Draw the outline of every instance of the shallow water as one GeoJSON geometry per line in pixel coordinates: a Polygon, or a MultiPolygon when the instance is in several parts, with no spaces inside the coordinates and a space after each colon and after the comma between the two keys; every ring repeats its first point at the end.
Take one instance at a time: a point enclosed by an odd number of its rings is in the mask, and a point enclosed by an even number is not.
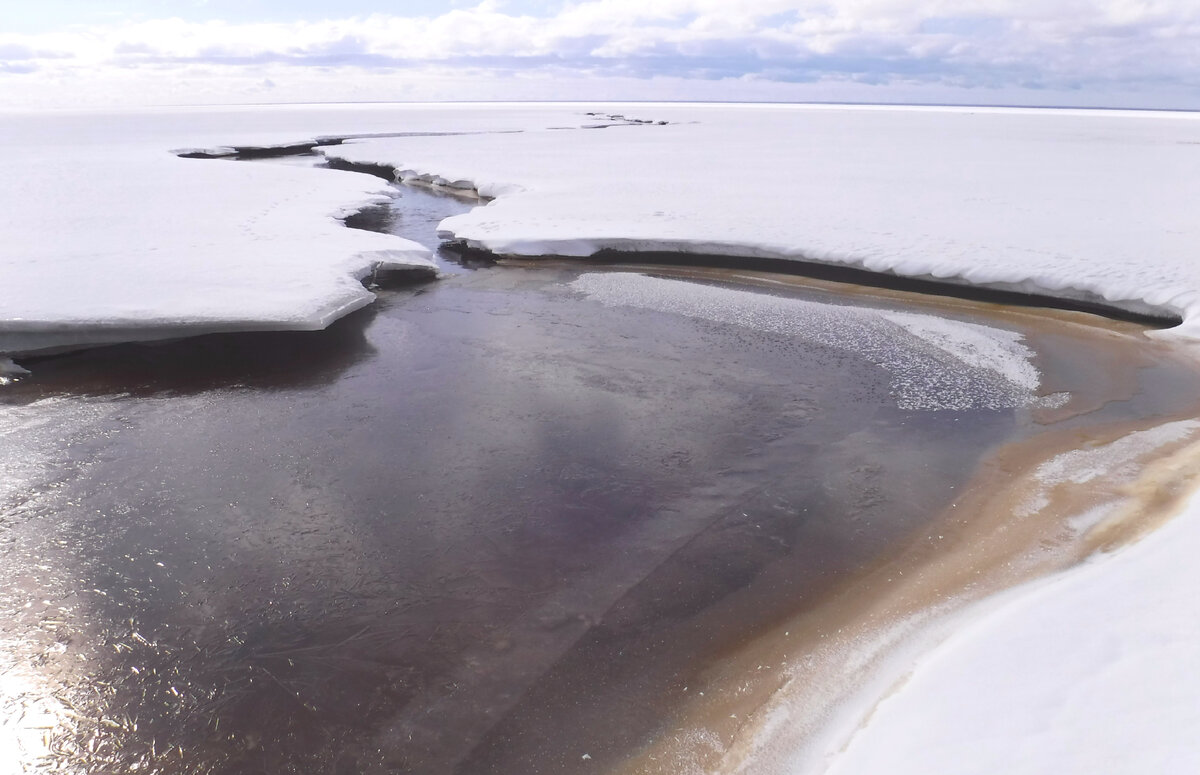
{"type": "MultiPolygon", "coordinates": [[[[642,308],[603,305],[570,288],[587,264],[547,263],[456,270],[436,283],[382,292],[380,302],[318,333],[220,335],[158,345],[126,345],[35,362],[34,376],[0,393],[7,489],[0,490],[2,610],[4,742],[22,765],[81,772],[246,773],[504,773],[602,771],[667,728],[675,704],[699,673],[758,632],[816,602],[836,580],[884,554],[949,503],[989,449],[1041,430],[1048,415],[1030,409],[918,411],[898,407],[891,373],[860,353],[776,332],[642,308]]],[[[1129,369],[1127,401],[1096,401],[1105,422],[1170,413],[1179,379],[1173,366],[1122,358],[1129,369]]],[[[393,214],[377,214],[371,224],[413,234],[464,203],[405,188],[393,214]]],[[[1093,390],[1094,374],[1043,365],[1055,390],[1093,390]]],[[[1124,323],[1119,346],[1066,330],[1058,348],[1138,348],[1124,323]]],[[[774,294],[828,303],[829,292],[786,282],[774,294]]],[[[980,306],[981,322],[1020,327],[1023,317],[980,306]]],[[[729,283],[732,274],[712,269],[704,280],[729,283]]],[[[1067,410],[1058,422],[1085,422],[1067,410]]]]}

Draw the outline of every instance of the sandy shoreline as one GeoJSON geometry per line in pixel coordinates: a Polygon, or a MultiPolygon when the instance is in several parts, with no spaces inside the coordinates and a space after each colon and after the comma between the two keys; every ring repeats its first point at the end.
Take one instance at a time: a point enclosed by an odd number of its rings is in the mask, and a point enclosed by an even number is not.
{"type": "MultiPolygon", "coordinates": [[[[1001,447],[983,461],[959,497],[921,533],[844,581],[816,606],[792,616],[727,655],[690,692],[673,732],[662,736],[613,771],[623,773],[821,773],[871,716],[877,703],[901,689],[916,659],[950,634],[965,618],[985,616],[993,596],[1063,571],[1102,553],[1115,551],[1147,535],[1177,513],[1199,486],[1194,475],[1200,456],[1200,400],[1169,408],[1152,419],[1054,429],[1001,447]]],[[[1060,409],[1040,410],[1040,422],[1061,423],[1138,394],[1138,372],[1158,359],[1196,380],[1200,377],[1192,344],[1147,343],[1139,332],[1109,321],[1080,323],[1072,313],[1044,311],[1031,314],[1051,340],[1066,329],[1095,325],[1089,335],[1119,345],[1108,350],[1102,381],[1060,383],[1073,399],[1060,409]]],[[[1065,355],[1060,342],[1050,347],[1032,335],[1048,386],[1064,378],[1053,355],[1065,355]]],[[[928,299],[929,307],[943,306],[944,300],[928,299]]]]}

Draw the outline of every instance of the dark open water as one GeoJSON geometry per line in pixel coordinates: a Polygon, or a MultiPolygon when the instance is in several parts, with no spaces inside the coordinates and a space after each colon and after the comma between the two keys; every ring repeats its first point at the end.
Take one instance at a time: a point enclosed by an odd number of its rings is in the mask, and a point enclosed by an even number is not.
{"type": "MultiPolygon", "coordinates": [[[[833,580],[884,552],[947,504],[989,448],[1038,429],[1027,411],[916,412],[897,409],[885,371],[852,353],[740,327],[588,301],[566,287],[586,266],[461,268],[442,281],[382,292],[380,302],[318,333],[221,335],[168,344],[112,347],[33,363],[34,376],[0,393],[9,491],[0,489],[0,638],[7,655],[0,687],[6,749],[33,771],[190,773],[523,773],[600,772],[669,724],[673,700],[704,666],[782,617],[814,603],[833,580]]],[[[394,213],[373,220],[411,235],[467,204],[406,188],[394,213]]]]}

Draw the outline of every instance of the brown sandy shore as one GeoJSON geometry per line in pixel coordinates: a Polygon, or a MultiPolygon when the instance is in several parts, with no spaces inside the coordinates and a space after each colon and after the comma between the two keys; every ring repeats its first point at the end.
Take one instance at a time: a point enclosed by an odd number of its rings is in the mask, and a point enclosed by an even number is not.
{"type": "MultiPolygon", "coordinates": [[[[1141,327],[1060,310],[1008,311],[998,314],[1011,325],[1015,315],[1028,343],[1037,351],[1045,390],[1069,392],[1071,400],[1061,407],[1033,411],[1041,432],[998,447],[983,459],[950,505],[922,529],[841,581],[815,604],[782,617],[769,629],[729,649],[691,685],[675,713],[675,728],[639,750],[611,771],[622,773],[819,773],[869,718],[876,703],[901,688],[914,659],[953,630],[955,619],[995,593],[1065,570],[1099,553],[1112,552],[1141,538],[1177,513],[1198,485],[1200,434],[1193,426],[1200,415],[1196,345],[1149,337],[1141,327]],[[1135,401],[1157,391],[1156,408],[1134,419],[1096,421],[1092,414],[1109,402],[1135,401]],[[1077,476],[1047,476],[1047,467],[1081,454],[1091,455],[1077,476]],[[1174,423],[1181,431],[1109,455],[1124,441],[1174,423]],[[1149,387],[1165,375],[1175,388],[1149,387]]],[[[908,302],[937,314],[964,306],[949,299],[907,297],[908,302]]],[[[848,289],[850,293],[897,296],[899,292],[848,289]]],[[[790,279],[758,277],[759,283],[796,282],[790,279]]]]}

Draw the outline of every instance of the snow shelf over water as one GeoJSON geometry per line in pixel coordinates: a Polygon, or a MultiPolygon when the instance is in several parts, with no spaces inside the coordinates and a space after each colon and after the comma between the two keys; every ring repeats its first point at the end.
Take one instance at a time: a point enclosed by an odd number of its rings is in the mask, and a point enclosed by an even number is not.
{"type": "Polygon", "coordinates": [[[1200,198],[1200,122],[1195,115],[1115,112],[645,104],[606,108],[649,123],[596,122],[595,106],[557,105],[367,105],[170,109],[106,113],[0,113],[4,184],[0,194],[0,353],[75,342],[139,338],[214,330],[318,328],[373,299],[357,280],[380,262],[430,268],[427,251],[398,238],[345,229],[336,219],[386,194],[379,181],[352,173],[178,158],[171,149],[308,147],[322,138],[357,137],[319,150],[350,162],[395,166],[404,178],[474,186],[495,202],[444,222],[444,234],[505,255],[588,255],[602,249],[671,250],[842,263],[877,271],[1094,300],[1135,311],[1187,317],[1182,333],[1200,335],[1200,228],[1190,209],[1200,198]]]}
{"type": "Polygon", "coordinates": [[[805,260],[849,265],[875,271],[1099,303],[1138,313],[1188,318],[1180,332],[1200,337],[1200,221],[1192,212],[1200,197],[1200,114],[978,109],[928,109],[790,106],[641,106],[635,111],[672,124],[583,132],[539,131],[469,137],[429,137],[356,141],[321,151],[346,161],[390,164],[406,179],[472,181],[480,194],[498,198],[483,208],[444,221],[444,235],[499,254],[587,256],[601,250],[668,251],[805,260]]]}
{"type": "MultiPolygon", "coordinates": [[[[218,331],[320,328],[375,298],[359,281],[375,268],[410,269],[431,274],[436,271],[428,249],[401,238],[346,228],[339,220],[367,204],[385,200],[394,190],[378,179],[349,172],[179,158],[171,149],[305,144],[307,137],[420,128],[419,111],[400,112],[372,107],[310,107],[171,109],[119,112],[0,113],[3,154],[0,193],[0,353],[218,331]]],[[[482,118],[478,112],[444,108],[432,119],[434,127],[514,129],[529,121],[528,110],[482,118]]]]}

